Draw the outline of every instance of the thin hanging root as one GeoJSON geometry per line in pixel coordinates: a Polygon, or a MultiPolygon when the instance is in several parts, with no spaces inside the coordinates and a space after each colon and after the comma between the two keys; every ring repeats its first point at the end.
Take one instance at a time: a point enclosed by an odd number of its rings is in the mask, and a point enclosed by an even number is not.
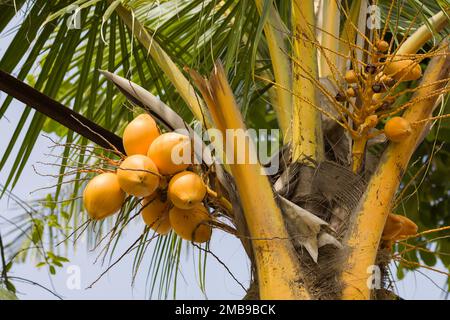
{"type": "Polygon", "coordinates": [[[219,229],[225,232],[233,235],[237,235],[237,230],[234,228],[226,224],[214,219],[209,222],[209,226],[210,225],[215,228],[219,229]]]}
{"type": "Polygon", "coordinates": [[[81,178],[79,179],[65,180],[59,183],[52,185],[35,189],[31,191],[30,190],[30,194],[33,194],[37,192],[45,190],[54,189],[55,187],[59,187],[64,185],[69,184],[81,182],[87,181],[89,179],[85,179],[81,178]]]}
{"type": "Polygon", "coordinates": [[[109,239],[101,249],[95,259],[94,264],[98,262],[99,259],[102,259],[102,264],[105,260],[112,242],[115,239],[120,236],[120,235],[127,225],[139,215],[140,211],[135,214],[127,220],[125,222],[123,214],[118,217],[112,229],[107,232],[104,236],[97,241],[95,245],[90,251],[96,251],[104,241],[109,238],[109,239]]]}
{"type": "Polygon", "coordinates": [[[90,289],[106,274],[130,252],[137,248],[136,246],[142,238],[144,234],[143,232],[124,252],[119,258],[108,267],[105,271],[100,274],[100,276],[91,283],[86,289],[90,289]]]}
{"type": "MultiPolygon", "coordinates": [[[[444,144],[443,142],[441,145],[434,150],[428,158],[425,164],[423,164],[420,168],[409,180],[403,187],[401,191],[395,198],[393,205],[393,211],[397,208],[400,203],[404,200],[404,196],[406,192],[414,182],[424,171],[428,170],[429,167],[434,157],[442,148],[444,144]]],[[[415,186],[415,191],[407,196],[406,199],[407,200],[414,194],[418,191],[417,190],[418,186],[415,186]]],[[[422,180],[419,184],[420,185],[423,181],[423,177],[422,180]]]]}
{"type": "Polygon", "coordinates": [[[429,118],[414,122],[411,123],[412,126],[416,126],[421,124],[424,123],[431,121],[445,119],[450,117],[450,114],[444,114],[446,115],[442,115],[429,118]]]}
{"type": "MultiPolygon", "coordinates": [[[[53,145],[48,147],[49,149],[53,149],[56,147],[60,147],[74,149],[88,154],[89,157],[93,157],[104,161],[114,166],[120,166],[120,161],[116,161],[96,152],[98,150],[105,152],[109,152],[115,154],[120,157],[122,161],[125,157],[121,152],[118,153],[113,150],[97,146],[85,145],[79,145],[75,143],[61,143],[57,142],[47,135],[42,135],[51,141],[53,145]]],[[[70,157],[61,157],[61,160],[65,158],[70,159],[70,157]]],[[[53,157],[57,157],[54,154],[53,157]]]]}
{"type": "Polygon", "coordinates": [[[423,265],[417,262],[407,260],[403,258],[398,258],[400,259],[396,260],[407,265],[412,266],[416,266],[418,267],[427,269],[438,273],[443,274],[450,277],[450,273],[433,268],[425,265],[423,265]]]}
{"type": "Polygon", "coordinates": [[[428,234],[442,231],[449,230],[450,230],[450,226],[446,226],[438,228],[437,228],[424,231],[415,235],[410,236],[406,237],[403,239],[399,240],[399,242],[404,241],[405,241],[411,238],[415,238],[428,234]]]}
{"type": "Polygon", "coordinates": [[[205,186],[207,187],[207,192],[208,196],[209,196],[215,200],[222,206],[225,208],[228,214],[232,214],[233,210],[232,204],[224,197],[220,195],[218,195],[218,193],[210,188],[209,186],[205,186]]]}
{"type": "Polygon", "coordinates": [[[42,134],[42,136],[50,141],[53,145],[48,147],[48,149],[53,149],[56,147],[64,147],[69,146],[76,149],[81,150],[90,149],[94,150],[97,149],[107,151],[114,153],[114,151],[97,145],[80,145],[73,143],[61,143],[56,141],[51,137],[45,134],[42,134]]]}
{"type": "Polygon", "coordinates": [[[122,157],[125,157],[125,155],[121,152],[112,144],[104,137],[98,133],[94,131],[72,115],[72,118],[75,120],[82,126],[96,135],[107,143],[111,148],[114,152],[122,157]]]}
{"type": "MultiPolygon", "coordinates": [[[[412,93],[420,89],[430,87],[440,83],[447,83],[450,79],[450,78],[444,78],[444,79],[434,82],[436,83],[426,84],[420,84],[419,86],[412,88],[408,88],[397,93],[392,95],[389,94],[390,91],[389,91],[385,93],[385,97],[394,100],[408,93],[412,93]]],[[[374,104],[370,110],[373,111],[377,110],[385,101],[384,99],[381,99],[378,103],[374,104]]],[[[386,114],[386,112],[379,112],[378,115],[386,114]]],[[[388,111],[391,112],[396,109],[392,109],[388,111]]]]}
{"type": "MultiPolygon", "coordinates": [[[[32,165],[33,171],[38,175],[44,177],[48,177],[57,178],[75,175],[78,171],[79,170],[65,171],[64,173],[60,174],[45,174],[40,172],[36,169],[35,165],[32,165]]],[[[47,165],[46,163],[38,162],[37,163],[45,165],[47,165]]],[[[58,164],[54,164],[52,165],[60,167],[59,166],[58,164]]],[[[70,166],[65,166],[68,167],[70,166]]],[[[94,168],[93,170],[95,170],[94,168]]]]}
{"type": "MultiPolygon", "coordinates": [[[[380,112],[379,119],[381,120],[395,115],[402,111],[403,111],[421,102],[437,96],[443,95],[449,92],[450,92],[450,87],[449,87],[441,89],[435,90],[430,91],[427,96],[422,96],[411,99],[410,101],[393,110],[389,110],[389,112],[381,113],[380,112]]],[[[434,85],[438,84],[438,80],[434,85]]]]}
{"type": "Polygon", "coordinates": [[[63,161],[63,160],[68,162],[69,164],[64,165],[67,166],[78,167],[85,166],[86,164],[86,160],[87,162],[90,157],[95,158],[100,161],[99,162],[99,166],[103,168],[103,165],[110,164],[114,167],[118,167],[121,163],[114,161],[115,162],[107,161],[103,160],[102,158],[90,155],[85,155],[87,159],[83,162],[77,161],[72,160],[72,157],[66,156],[57,155],[44,153],[43,155],[46,157],[50,158],[54,158],[63,161]],[[106,164],[102,162],[107,162],[106,164]]]}
{"type": "Polygon", "coordinates": [[[408,243],[405,242],[400,245],[402,245],[409,248],[395,254],[394,253],[394,257],[400,257],[409,252],[419,250],[417,251],[421,251],[438,255],[443,256],[450,256],[450,252],[448,253],[436,251],[433,251],[423,247],[419,246],[412,245],[408,243]]]}

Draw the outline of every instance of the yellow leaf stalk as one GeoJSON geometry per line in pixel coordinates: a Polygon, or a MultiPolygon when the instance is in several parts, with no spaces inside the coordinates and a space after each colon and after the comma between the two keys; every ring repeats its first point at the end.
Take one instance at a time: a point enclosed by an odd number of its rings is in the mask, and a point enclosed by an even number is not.
{"type": "MultiPolygon", "coordinates": [[[[427,123],[419,122],[412,130],[411,134],[401,142],[391,143],[384,153],[376,171],[373,175],[356,211],[355,219],[351,224],[347,244],[351,250],[342,274],[342,278],[344,286],[343,299],[370,299],[371,291],[367,283],[370,276],[370,267],[374,265],[383,229],[392,205],[393,200],[409,161],[414,151],[423,138],[427,128],[427,123]]],[[[428,95],[435,90],[440,90],[446,85],[445,81],[436,82],[448,78],[450,67],[450,59],[447,41],[440,48],[446,55],[435,56],[431,61],[424,76],[422,84],[423,88],[418,89],[412,99],[417,102],[408,108],[403,117],[411,123],[426,119],[431,117],[438,95],[428,95]]]]}
{"type": "MultiPolygon", "coordinates": [[[[272,188],[266,176],[262,175],[260,163],[245,162],[229,164],[234,178],[241,201],[247,225],[249,230],[256,266],[257,276],[261,299],[310,299],[309,294],[302,285],[301,272],[296,254],[285,227],[281,212],[274,199],[272,188]]],[[[198,75],[193,77],[204,97],[215,124],[217,128],[221,130],[225,137],[225,129],[246,130],[246,128],[223,69],[219,62],[215,68],[209,80],[205,80],[198,75]]],[[[247,140],[247,148],[244,155],[246,159],[251,158],[251,153],[255,152],[252,140],[247,140]]],[[[231,157],[234,161],[239,155],[235,145],[231,157]]]]}
{"type": "Polygon", "coordinates": [[[336,67],[338,62],[338,57],[336,54],[339,50],[339,41],[340,19],[340,0],[324,0],[322,6],[321,44],[324,49],[320,52],[319,69],[319,73],[320,77],[328,77],[332,75],[332,71],[328,62],[330,62],[336,67]]]}
{"type": "Polygon", "coordinates": [[[311,81],[310,77],[317,79],[317,53],[313,42],[315,38],[315,29],[314,0],[296,0],[292,2],[293,28],[293,85],[294,99],[292,133],[292,161],[303,161],[306,159],[312,159],[320,162],[324,157],[324,151],[321,120],[321,113],[313,106],[317,106],[316,96],[317,90],[315,83],[311,81]]]}
{"type": "MultiPolygon", "coordinates": [[[[277,99],[275,100],[274,109],[277,115],[278,122],[284,138],[284,142],[290,142],[291,132],[292,96],[291,92],[292,84],[292,77],[290,63],[287,46],[285,40],[287,32],[286,28],[281,19],[277,11],[272,5],[271,7],[264,27],[264,31],[271,59],[275,80],[278,85],[276,88],[277,99]]],[[[261,13],[263,9],[263,0],[255,0],[255,3],[259,12],[261,13]]]]}
{"type": "Polygon", "coordinates": [[[397,51],[396,55],[404,55],[413,54],[417,53],[424,44],[432,38],[433,32],[438,32],[442,30],[448,23],[448,17],[442,10],[428,20],[428,25],[426,24],[423,25],[414,32],[400,47],[397,51]]]}

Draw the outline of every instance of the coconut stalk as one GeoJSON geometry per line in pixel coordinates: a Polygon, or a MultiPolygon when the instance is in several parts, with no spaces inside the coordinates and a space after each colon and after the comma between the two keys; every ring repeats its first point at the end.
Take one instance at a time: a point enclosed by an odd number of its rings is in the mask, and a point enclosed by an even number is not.
{"type": "MultiPolygon", "coordinates": [[[[284,141],[289,143],[291,135],[292,93],[291,95],[292,83],[292,76],[290,62],[289,58],[287,54],[288,50],[285,40],[287,32],[286,28],[279,15],[277,10],[271,5],[268,13],[267,20],[264,26],[264,31],[271,59],[276,85],[276,94],[277,98],[273,106],[277,116],[279,126],[283,134],[284,141]]],[[[256,7],[261,15],[264,5],[262,0],[255,0],[256,7]]]]}
{"type": "MultiPolygon", "coordinates": [[[[371,291],[367,283],[369,277],[368,272],[369,268],[374,265],[379,246],[381,235],[383,231],[387,217],[391,210],[394,197],[414,151],[425,135],[428,128],[427,122],[419,122],[412,130],[411,135],[401,142],[390,144],[384,153],[377,168],[368,185],[367,189],[356,210],[355,219],[352,223],[347,242],[350,252],[343,270],[342,279],[344,286],[342,299],[370,299],[371,291]]],[[[412,99],[417,100],[402,116],[411,123],[430,118],[435,107],[438,95],[428,95],[435,90],[439,90],[446,86],[446,81],[437,81],[448,78],[450,67],[450,59],[448,47],[448,41],[444,41],[439,50],[441,54],[433,58],[428,66],[422,82],[425,87],[417,90],[412,99]]]]}
{"type": "Polygon", "coordinates": [[[316,49],[313,43],[315,38],[315,30],[314,0],[297,0],[292,2],[293,46],[293,82],[294,102],[293,109],[292,138],[292,161],[303,161],[306,159],[311,159],[317,161],[324,159],[324,151],[321,118],[321,114],[315,107],[317,104],[316,87],[314,83],[310,78],[313,77],[317,80],[317,54],[316,49]]]}
{"type": "MultiPolygon", "coordinates": [[[[257,272],[257,280],[259,287],[259,295],[261,299],[310,299],[310,295],[302,285],[301,272],[295,250],[289,238],[281,212],[275,201],[273,192],[267,176],[262,174],[263,170],[259,163],[248,161],[256,153],[252,141],[248,138],[246,142],[245,159],[244,163],[235,163],[236,159],[239,155],[235,142],[233,151],[228,160],[234,160],[230,166],[241,201],[251,240],[257,272]]],[[[246,128],[221,64],[217,62],[209,81],[202,78],[191,71],[193,78],[203,95],[216,126],[225,135],[228,128],[234,133],[243,129],[245,133],[246,128]]],[[[231,137],[236,141],[236,136],[231,137]]]]}

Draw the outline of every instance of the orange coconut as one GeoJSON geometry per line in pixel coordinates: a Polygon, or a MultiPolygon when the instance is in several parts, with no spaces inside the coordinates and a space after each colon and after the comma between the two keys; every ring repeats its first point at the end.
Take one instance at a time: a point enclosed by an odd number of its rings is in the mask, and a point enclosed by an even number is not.
{"type": "Polygon", "coordinates": [[[170,203],[167,199],[164,202],[158,194],[156,197],[152,197],[152,196],[145,198],[142,202],[143,209],[142,210],[141,215],[144,221],[144,223],[154,230],[159,234],[163,235],[167,234],[171,230],[171,226],[169,218],[169,213],[170,203]]]}
{"type": "Polygon", "coordinates": [[[118,180],[122,189],[129,194],[138,197],[145,197],[149,196],[158,188],[160,180],[157,167],[149,157],[142,155],[133,155],[126,158],[121,164],[117,172],[118,180]]]}
{"type": "Polygon", "coordinates": [[[402,229],[399,235],[402,236],[411,236],[417,234],[418,228],[418,226],[410,219],[405,216],[401,215],[398,215],[398,216],[402,221],[402,229]]]}
{"type": "Polygon", "coordinates": [[[411,126],[409,121],[404,118],[400,117],[397,116],[392,118],[387,121],[384,127],[385,134],[388,139],[394,142],[401,142],[411,134],[412,130],[411,126]]]}
{"type": "Polygon", "coordinates": [[[396,239],[401,232],[403,227],[402,219],[401,219],[399,215],[393,214],[389,214],[382,234],[382,239],[385,240],[392,240],[396,239]]]}
{"type": "Polygon", "coordinates": [[[201,243],[208,241],[211,237],[212,229],[209,223],[211,219],[208,211],[202,203],[197,203],[194,208],[186,210],[174,207],[169,211],[169,217],[173,230],[182,238],[186,240],[201,243]]]}
{"type": "Polygon", "coordinates": [[[380,80],[379,80],[384,86],[388,86],[389,87],[395,84],[395,80],[391,77],[385,74],[383,74],[380,78],[380,80]]]}
{"type": "Polygon", "coordinates": [[[357,73],[353,70],[348,70],[345,75],[344,78],[347,83],[354,83],[358,82],[358,78],[357,73]]]}
{"type": "Polygon", "coordinates": [[[181,209],[190,209],[202,201],[206,194],[206,187],[201,177],[193,172],[187,171],[183,171],[173,176],[169,183],[168,192],[169,198],[175,206],[181,209]]]}
{"type": "Polygon", "coordinates": [[[408,81],[415,80],[419,79],[422,75],[422,71],[420,65],[412,60],[407,59],[405,60],[399,60],[390,62],[385,66],[384,71],[385,74],[396,80],[403,81],[408,81]]]}
{"type": "Polygon", "coordinates": [[[383,231],[382,238],[384,240],[391,240],[395,241],[404,237],[411,236],[417,234],[418,227],[413,221],[408,218],[404,216],[390,213],[388,216],[385,227],[383,231]]]}
{"type": "Polygon", "coordinates": [[[354,88],[353,87],[349,87],[346,91],[346,94],[350,97],[354,97],[356,96],[356,92],[354,88]]]}
{"type": "Polygon", "coordinates": [[[112,173],[103,173],[91,179],[85,188],[83,194],[83,203],[86,210],[92,219],[99,220],[111,215],[120,210],[125,200],[126,196],[125,192],[121,188],[116,174],[112,173]]]}
{"type": "Polygon", "coordinates": [[[123,144],[127,155],[130,156],[135,154],[139,154],[146,155],[151,144],[156,138],[160,135],[159,130],[155,121],[150,115],[146,114],[141,114],[129,123],[126,127],[123,134],[123,144]]]}
{"type": "Polygon", "coordinates": [[[185,154],[185,152],[190,151],[190,141],[189,137],[173,132],[169,132],[161,135],[153,141],[148,151],[148,156],[151,158],[158,168],[160,173],[166,175],[170,175],[184,170],[189,166],[190,158],[191,160],[190,154],[185,154]]]}
{"type": "Polygon", "coordinates": [[[386,41],[382,40],[378,40],[375,44],[376,48],[380,51],[382,52],[386,52],[389,48],[389,43],[386,41]]]}

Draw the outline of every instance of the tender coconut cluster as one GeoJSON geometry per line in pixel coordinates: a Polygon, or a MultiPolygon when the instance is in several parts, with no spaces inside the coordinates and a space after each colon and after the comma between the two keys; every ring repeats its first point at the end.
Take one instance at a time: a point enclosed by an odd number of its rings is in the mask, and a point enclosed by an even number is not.
{"type": "MultiPolygon", "coordinates": [[[[383,95],[389,88],[400,82],[410,81],[419,79],[422,75],[422,71],[420,65],[416,61],[409,59],[395,56],[386,59],[388,60],[384,63],[367,64],[361,71],[351,69],[346,72],[344,79],[348,86],[347,90],[343,93],[338,93],[335,98],[337,102],[344,102],[349,98],[357,97],[363,100],[362,95],[370,94],[371,100],[370,105],[360,121],[360,130],[366,130],[375,128],[379,121],[378,117],[373,113],[379,109],[383,110],[389,108],[392,102],[390,96],[383,95]],[[369,75],[373,75],[375,81],[371,82],[369,90],[365,87],[366,81],[369,75]]],[[[385,123],[384,132],[387,138],[393,142],[400,142],[407,138],[412,132],[411,124],[405,119],[397,116],[390,119],[385,123]]],[[[383,40],[379,40],[374,44],[380,56],[389,49],[389,43],[383,40]]]]}
{"type": "Polygon", "coordinates": [[[176,163],[172,157],[172,150],[179,151],[181,157],[185,145],[191,143],[189,137],[173,132],[161,133],[155,121],[149,114],[141,114],[128,124],[123,135],[123,143],[127,157],[123,160],[115,173],[103,173],[93,178],[87,185],[84,191],[83,198],[85,208],[92,219],[99,220],[118,212],[124,204],[127,195],[143,198],[141,214],[144,222],[157,233],[163,235],[173,230],[183,239],[200,243],[208,241],[211,236],[212,229],[210,225],[211,217],[208,210],[203,203],[207,193],[207,187],[199,175],[191,171],[187,171],[191,165],[184,163],[176,163]]]}
{"type": "Polygon", "coordinates": [[[395,241],[401,239],[405,237],[411,236],[416,234],[418,230],[418,226],[414,222],[408,218],[404,216],[390,213],[388,216],[384,230],[383,229],[382,240],[390,240],[395,241]]]}

